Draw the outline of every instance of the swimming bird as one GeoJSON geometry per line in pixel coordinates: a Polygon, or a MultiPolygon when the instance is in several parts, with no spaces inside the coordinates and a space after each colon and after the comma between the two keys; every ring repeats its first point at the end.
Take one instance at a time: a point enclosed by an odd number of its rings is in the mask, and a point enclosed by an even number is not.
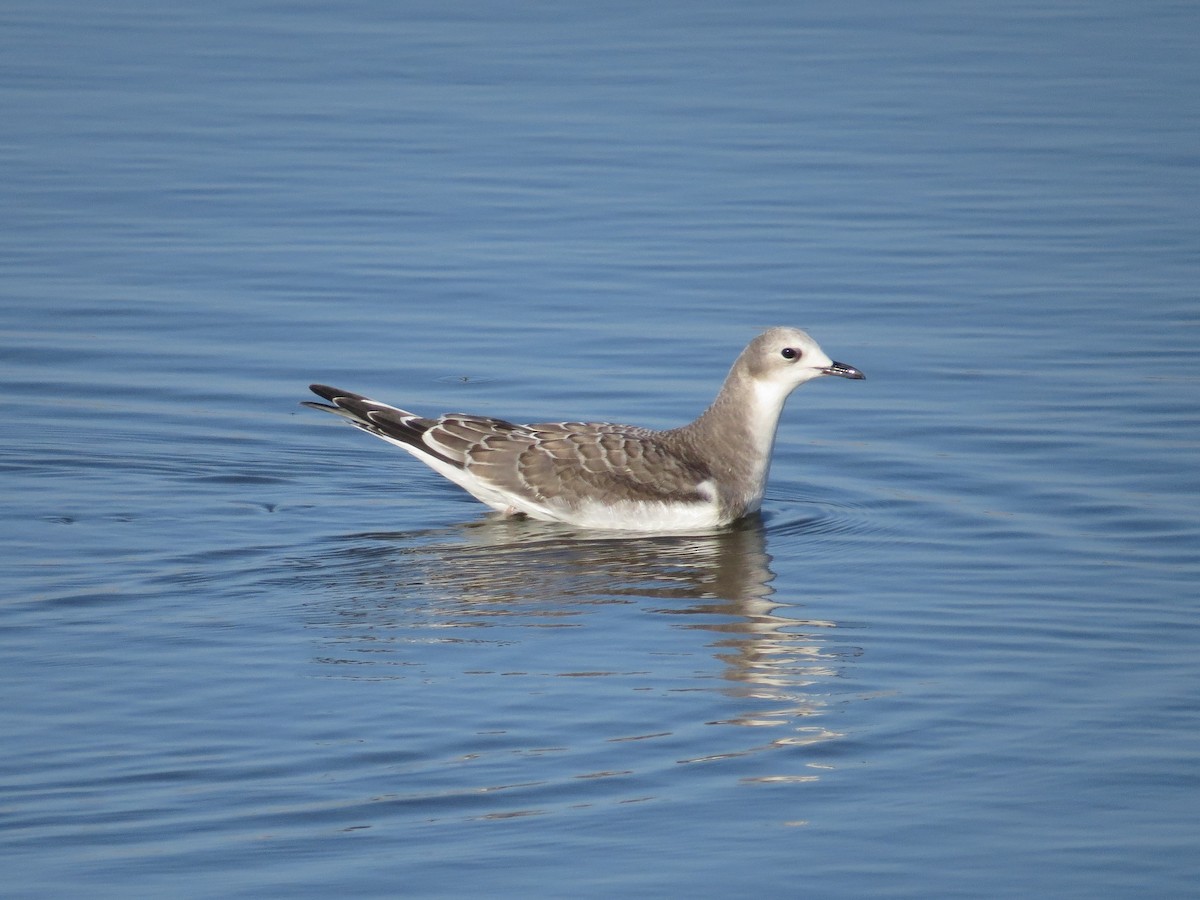
{"type": "Polygon", "coordinates": [[[863,380],[862,371],[831,359],[806,332],[791,327],[773,327],[755,338],[738,356],[713,403],[692,423],[666,431],[619,424],[578,422],[517,424],[497,418],[454,413],[428,418],[340,389],[314,383],[309,389],[330,403],[306,402],[302,405],[339,415],[358,428],[400,447],[496,511],[590,528],[641,531],[697,531],[726,525],[758,510],[763,499],[778,422],[787,398],[797,386],[824,375],[863,380]]]}

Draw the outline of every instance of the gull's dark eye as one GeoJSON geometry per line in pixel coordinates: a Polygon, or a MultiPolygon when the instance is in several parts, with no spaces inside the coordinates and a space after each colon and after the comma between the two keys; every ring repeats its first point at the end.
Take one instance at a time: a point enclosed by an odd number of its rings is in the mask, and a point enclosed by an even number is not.
{"type": "Polygon", "coordinates": [[[800,351],[790,347],[782,348],[781,354],[783,358],[790,360],[796,359],[800,357],[800,351]]]}

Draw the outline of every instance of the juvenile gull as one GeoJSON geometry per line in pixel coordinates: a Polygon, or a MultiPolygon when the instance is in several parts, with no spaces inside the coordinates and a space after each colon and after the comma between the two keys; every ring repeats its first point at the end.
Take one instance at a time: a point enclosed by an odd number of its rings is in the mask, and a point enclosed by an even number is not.
{"type": "Polygon", "coordinates": [[[690,531],[722,526],[760,509],[779,418],[788,395],[801,384],[825,374],[863,380],[860,370],[830,359],[805,331],[777,326],[756,337],[737,358],[715,400],[693,423],[663,432],[620,424],[567,422],[522,425],[495,418],[462,414],[426,418],[353,393],[316,383],[310,390],[333,405],[311,402],[303,404],[339,415],[356,427],[404,449],[490,507],[508,514],[595,528],[646,531],[690,531]]]}

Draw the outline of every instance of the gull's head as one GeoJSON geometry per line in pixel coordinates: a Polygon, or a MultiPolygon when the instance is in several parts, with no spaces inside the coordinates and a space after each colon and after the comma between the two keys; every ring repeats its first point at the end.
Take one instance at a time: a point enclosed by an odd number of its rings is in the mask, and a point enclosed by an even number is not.
{"type": "Polygon", "coordinates": [[[832,360],[805,331],[788,327],[774,327],[758,336],[746,348],[739,360],[753,380],[763,386],[770,385],[787,393],[799,385],[818,377],[832,375],[852,379],[865,379],[863,373],[854,367],[832,360]]]}

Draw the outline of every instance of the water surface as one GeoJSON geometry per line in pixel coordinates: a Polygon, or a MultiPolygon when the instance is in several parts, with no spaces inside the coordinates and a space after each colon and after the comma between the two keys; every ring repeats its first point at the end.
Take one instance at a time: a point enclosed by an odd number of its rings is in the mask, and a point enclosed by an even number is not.
{"type": "Polygon", "coordinates": [[[11,3],[0,16],[0,189],[3,613],[0,623],[0,859],[13,896],[263,897],[1191,896],[1197,879],[1198,733],[1198,231],[1196,12],[1184,4],[864,4],[835,11],[802,3],[612,5],[568,11],[534,4],[160,5],[11,3]],[[704,408],[742,344],[771,324],[800,325],[869,380],[806,385],[785,411],[763,517],[713,535],[622,537],[501,519],[389,446],[298,406],[312,380],[343,386],[423,412],[461,410],[535,421],[582,417],[676,426],[704,408]]]}

